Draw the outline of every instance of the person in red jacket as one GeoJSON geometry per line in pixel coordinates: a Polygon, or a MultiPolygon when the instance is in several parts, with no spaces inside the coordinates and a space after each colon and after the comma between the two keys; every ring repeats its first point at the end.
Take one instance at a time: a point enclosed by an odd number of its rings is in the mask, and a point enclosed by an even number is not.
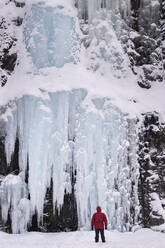
{"type": "Polygon", "coordinates": [[[91,225],[92,231],[94,226],[95,228],[95,242],[98,242],[99,240],[99,231],[101,235],[102,242],[105,242],[104,229],[104,225],[106,230],[107,228],[107,219],[105,214],[101,212],[101,208],[99,205],[97,208],[97,212],[93,214],[92,221],[91,220],[91,225]]]}

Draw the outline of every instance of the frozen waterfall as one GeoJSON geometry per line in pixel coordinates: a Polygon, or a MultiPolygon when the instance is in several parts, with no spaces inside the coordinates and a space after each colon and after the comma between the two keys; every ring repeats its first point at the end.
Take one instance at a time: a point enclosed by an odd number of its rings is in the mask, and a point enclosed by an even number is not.
{"type": "Polygon", "coordinates": [[[27,13],[25,21],[25,41],[27,49],[31,56],[34,64],[38,69],[52,66],[61,67],[65,64],[71,62],[75,63],[78,59],[79,44],[78,40],[78,36],[76,32],[76,27],[74,19],[70,14],[66,15],[64,6],[60,5],[53,7],[45,6],[42,2],[37,4],[33,4],[31,8],[27,13]]]}
{"type": "Polygon", "coordinates": [[[10,164],[11,158],[14,151],[14,144],[13,140],[18,136],[20,146],[19,151],[19,166],[24,180],[27,167],[27,157],[28,159],[28,185],[24,186],[23,182],[16,183],[12,183],[13,180],[18,181],[19,176],[10,176],[6,182],[6,177],[1,186],[2,195],[1,196],[2,216],[5,222],[10,204],[16,217],[12,218],[13,224],[17,229],[13,227],[13,232],[17,233],[22,228],[19,227],[20,213],[16,211],[18,206],[24,198],[28,201],[27,194],[23,187],[27,188],[30,196],[30,211],[29,204],[24,206],[29,217],[28,221],[30,222],[31,215],[37,211],[38,217],[38,221],[42,223],[44,200],[46,191],[50,186],[51,178],[53,181],[53,202],[58,204],[59,208],[63,203],[64,194],[72,192],[72,180],[71,171],[75,176],[74,192],[76,197],[79,227],[90,227],[90,217],[99,203],[107,213],[111,229],[128,230],[135,224],[138,212],[138,200],[137,196],[138,170],[136,158],[136,125],[135,120],[131,120],[110,103],[109,99],[93,99],[91,102],[95,111],[88,111],[88,106],[85,104],[88,97],[86,90],[81,89],[70,92],[61,92],[53,93],[43,92],[43,97],[39,98],[31,96],[25,96],[16,102],[12,111],[12,115],[7,117],[6,128],[6,139],[5,144],[8,164],[10,164]],[[130,210],[135,207],[133,216],[130,210]],[[17,194],[14,187],[18,187],[17,194]],[[5,194],[6,198],[2,198],[5,194]]]}
{"type": "MultiPolygon", "coordinates": [[[[6,222],[9,214],[12,224],[12,233],[24,232],[31,223],[33,214],[37,213],[38,226],[43,223],[43,214],[46,194],[52,183],[53,187],[53,207],[60,209],[63,205],[64,195],[68,193],[74,193],[77,206],[78,228],[89,228],[91,217],[97,205],[101,205],[108,217],[110,229],[117,229],[121,231],[130,230],[136,224],[139,211],[138,192],[138,166],[136,154],[137,145],[137,127],[135,119],[131,119],[112,104],[109,98],[89,97],[87,89],[72,89],[74,90],[52,92],[41,90],[41,97],[29,95],[25,95],[6,106],[6,110],[2,109],[0,123],[4,128],[6,161],[9,168],[15,149],[15,140],[19,140],[19,175],[10,174],[3,178],[0,187],[0,201],[3,222],[6,222]]],[[[76,30],[76,19],[66,11],[64,5],[59,5],[52,7],[46,6],[41,2],[32,5],[26,15],[24,25],[25,43],[28,54],[32,58],[33,64],[37,69],[49,67],[61,67],[68,63],[77,63],[80,46],[79,36],[76,30]]],[[[87,8],[90,22],[97,10],[106,8],[116,12],[121,11],[124,16],[129,15],[130,1],[99,0],[95,1],[77,0],[79,12],[83,17],[87,8]]],[[[108,62],[114,59],[116,68],[123,54],[122,47],[115,46],[111,49],[107,44],[110,51],[110,56],[103,51],[105,58],[108,62]],[[115,47],[120,48],[117,53],[115,47]]],[[[114,32],[110,38],[118,42],[114,32]]],[[[98,37],[99,41],[102,33],[98,37]]]]}

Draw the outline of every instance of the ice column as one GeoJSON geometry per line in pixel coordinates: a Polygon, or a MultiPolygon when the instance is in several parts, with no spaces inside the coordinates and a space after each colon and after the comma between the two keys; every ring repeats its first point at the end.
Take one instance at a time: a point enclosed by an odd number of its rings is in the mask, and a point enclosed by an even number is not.
{"type": "Polygon", "coordinates": [[[0,200],[2,215],[2,219],[5,223],[8,219],[8,213],[10,213],[11,223],[12,232],[15,233],[21,233],[27,230],[27,227],[31,216],[31,209],[30,202],[27,198],[28,191],[27,190],[27,186],[24,180],[22,173],[18,174],[20,175],[12,175],[10,174],[3,179],[0,186],[0,200]]]}

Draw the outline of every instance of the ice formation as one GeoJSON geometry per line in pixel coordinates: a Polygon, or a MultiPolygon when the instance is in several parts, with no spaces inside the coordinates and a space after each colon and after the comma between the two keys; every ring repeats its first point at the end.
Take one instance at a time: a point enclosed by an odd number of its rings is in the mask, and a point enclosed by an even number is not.
{"type": "Polygon", "coordinates": [[[79,12],[82,18],[85,19],[89,19],[89,22],[91,22],[95,16],[96,14],[96,12],[98,12],[101,10],[110,10],[116,13],[120,12],[123,16],[124,18],[128,17],[128,16],[130,12],[130,0],[115,0],[117,1],[109,0],[76,0],[77,4],[79,8],[79,12]]]}
{"type": "Polygon", "coordinates": [[[19,232],[21,228],[17,223],[23,224],[19,222],[20,214],[19,209],[15,209],[17,204],[25,212],[28,219],[24,224],[31,221],[31,213],[38,212],[38,221],[42,223],[43,213],[43,208],[46,191],[50,186],[51,178],[53,179],[53,198],[54,206],[57,201],[59,208],[63,203],[64,193],[72,190],[71,183],[72,185],[71,170],[76,176],[75,191],[78,213],[79,227],[89,227],[91,215],[95,210],[96,205],[100,204],[106,212],[110,221],[110,226],[112,229],[125,230],[129,230],[136,221],[136,217],[131,216],[130,210],[133,206],[137,206],[136,214],[138,214],[138,200],[137,196],[138,170],[136,158],[136,125],[135,120],[131,120],[110,103],[109,99],[93,99],[91,103],[96,111],[89,111],[86,105],[87,93],[85,90],[81,89],[70,92],[63,92],[51,93],[43,92],[43,98],[39,98],[31,96],[25,96],[16,102],[16,105],[12,112],[12,116],[9,116],[6,125],[6,151],[8,164],[10,163],[11,157],[14,150],[14,141],[17,134],[20,141],[19,164],[23,179],[27,168],[27,157],[28,159],[29,174],[28,183],[28,191],[30,195],[30,205],[28,202],[25,186],[18,176],[8,176],[11,181],[5,178],[1,186],[3,192],[3,196],[8,197],[7,202],[1,197],[2,215],[4,221],[6,220],[10,204],[13,209],[13,215],[12,219],[13,227],[13,232],[19,232]],[[15,187],[19,187],[16,194],[15,187]],[[14,185],[13,180],[17,182],[14,185]]]}
{"type": "Polygon", "coordinates": [[[21,172],[18,176],[10,174],[3,179],[1,183],[0,190],[0,199],[1,205],[2,217],[5,223],[8,219],[8,215],[10,215],[12,232],[15,233],[23,232],[27,230],[27,226],[31,219],[30,213],[31,211],[30,201],[27,199],[28,195],[28,191],[26,183],[24,182],[22,173],[21,172]]]}
{"type": "MultiPolygon", "coordinates": [[[[43,222],[43,209],[46,192],[53,180],[53,203],[60,208],[63,204],[64,194],[72,191],[72,172],[75,177],[74,193],[76,198],[79,228],[84,227],[89,228],[91,216],[99,203],[108,216],[110,229],[117,229],[121,231],[130,230],[132,226],[136,224],[138,213],[138,167],[136,155],[136,120],[129,118],[111,103],[110,99],[88,98],[88,93],[84,88],[70,91],[48,92],[41,90],[42,97],[26,95],[15,101],[9,116],[2,115],[2,121],[6,120],[6,128],[5,147],[8,165],[10,164],[12,155],[14,151],[15,141],[18,136],[19,142],[19,167],[22,175],[10,175],[4,178],[0,187],[1,195],[2,219],[6,221],[9,212],[11,216],[13,233],[23,232],[31,221],[32,215],[37,211],[38,223],[43,222]],[[24,182],[27,169],[28,169],[28,185],[24,182]]],[[[77,53],[79,49],[79,40],[73,17],[65,14],[64,7],[59,5],[55,7],[45,7],[43,3],[33,4],[25,19],[25,41],[27,50],[32,58],[33,63],[38,69],[52,66],[61,67],[67,63],[77,61],[77,53]]],[[[88,9],[89,22],[91,22],[97,10],[105,8],[116,12],[120,11],[125,17],[129,14],[130,6],[130,1],[116,1],[112,0],[102,1],[84,1],[77,0],[82,18],[88,9]]],[[[113,59],[113,52],[109,60],[113,59]]]]}
{"type": "MultiPolygon", "coordinates": [[[[87,20],[88,19],[90,23],[94,17],[95,19],[97,13],[101,11],[110,11],[117,14],[120,13],[123,18],[128,20],[130,22],[129,18],[131,10],[131,0],[115,0],[117,1],[109,0],[76,0],[79,9],[79,13],[82,18],[87,20]]],[[[140,15],[144,16],[147,23],[147,24],[158,23],[158,11],[160,7],[161,1],[157,0],[143,0],[139,1],[136,2],[140,2],[136,4],[140,6],[140,15]]]]}
{"type": "Polygon", "coordinates": [[[58,5],[55,7],[44,6],[44,3],[39,3],[37,4],[33,4],[30,10],[27,14],[25,22],[25,40],[26,46],[28,51],[31,55],[34,63],[38,69],[51,66],[62,67],[66,63],[72,62],[76,63],[78,56],[79,44],[78,41],[78,36],[75,30],[76,29],[75,22],[73,17],[65,14],[63,5],[58,5]]]}

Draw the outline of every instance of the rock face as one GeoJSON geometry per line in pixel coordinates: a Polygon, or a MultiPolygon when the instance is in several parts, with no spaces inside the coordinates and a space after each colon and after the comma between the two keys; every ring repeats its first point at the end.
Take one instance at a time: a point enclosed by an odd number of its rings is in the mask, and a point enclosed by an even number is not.
{"type": "Polygon", "coordinates": [[[149,227],[162,224],[165,220],[165,124],[161,124],[157,113],[149,113],[144,115],[144,123],[142,127],[139,134],[139,162],[140,166],[139,189],[139,197],[141,208],[141,212],[140,221],[144,227],[149,227]]]}
{"type": "Polygon", "coordinates": [[[0,51],[0,86],[4,86],[7,82],[8,78],[12,73],[13,72],[16,65],[17,62],[18,64],[17,57],[17,51],[18,53],[17,46],[17,27],[21,26],[23,21],[23,20],[22,16],[19,16],[19,9],[24,7],[25,3],[24,2],[12,0],[8,1],[4,0],[2,4],[1,8],[7,9],[9,5],[9,8],[13,8],[13,12],[8,15],[3,15],[3,9],[0,19],[0,40],[1,44],[0,51]],[[18,15],[16,14],[17,12],[18,10],[18,15]]]}
{"type": "Polygon", "coordinates": [[[78,226],[77,205],[74,193],[74,188],[72,193],[65,193],[64,197],[64,201],[63,205],[59,211],[56,207],[54,211],[53,212],[54,206],[53,208],[52,195],[52,186],[51,186],[46,195],[45,203],[44,212],[43,226],[40,227],[41,230],[49,232],[69,231],[76,231],[78,227],[78,226]]]}
{"type": "Polygon", "coordinates": [[[163,32],[162,25],[161,16],[164,12],[161,1],[150,1],[138,0],[136,1],[131,1],[131,5],[132,13],[130,25],[132,28],[133,33],[130,35],[129,48],[127,51],[129,55],[132,66],[133,71],[139,76],[138,83],[140,87],[149,89],[152,85],[152,82],[158,80],[160,83],[163,79],[163,72],[162,51],[163,41],[161,35],[164,31],[163,32]]]}
{"type": "Polygon", "coordinates": [[[0,39],[2,40],[0,52],[0,82],[1,86],[3,86],[5,85],[7,81],[8,75],[10,75],[13,70],[14,70],[17,58],[17,54],[15,52],[12,54],[10,53],[10,49],[11,51],[13,46],[14,47],[16,43],[17,39],[14,37],[10,36],[10,35],[8,32],[8,25],[7,20],[4,19],[6,18],[1,18],[0,27],[0,39]],[[7,39],[7,43],[6,41],[7,39]]]}
{"type": "Polygon", "coordinates": [[[161,31],[162,47],[162,53],[163,67],[164,71],[165,69],[165,0],[162,0],[162,5],[161,18],[160,22],[161,26],[161,31]]]}

